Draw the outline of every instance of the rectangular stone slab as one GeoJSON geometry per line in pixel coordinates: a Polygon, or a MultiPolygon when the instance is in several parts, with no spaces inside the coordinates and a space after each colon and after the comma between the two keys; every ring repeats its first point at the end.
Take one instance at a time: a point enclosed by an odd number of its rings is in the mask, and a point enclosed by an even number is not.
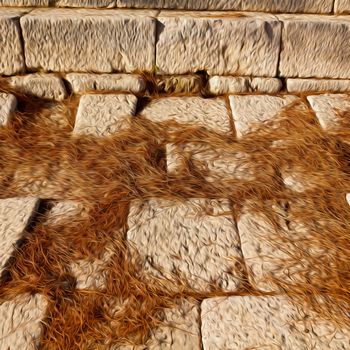
{"type": "Polygon", "coordinates": [[[306,93],[315,92],[345,92],[350,91],[350,80],[340,79],[308,79],[292,78],[287,80],[287,88],[288,92],[294,93],[299,92],[308,92],[306,93]]]}
{"type": "Polygon", "coordinates": [[[266,350],[291,349],[306,350],[312,349],[333,350],[348,349],[350,345],[350,332],[349,328],[338,329],[335,325],[328,321],[320,319],[313,313],[309,311],[304,307],[295,307],[285,296],[268,296],[264,297],[250,296],[232,296],[234,297],[205,299],[201,304],[203,348],[207,350],[228,349],[257,349],[266,350]]]}
{"type": "Polygon", "coordinates": [[[283,22],[282,41],[283,43],[279,68],[281,76],[288,77],[313,78],[335,78],[350,79],[350,49],[349,45],[343,45],[350,40],[350,18],[347,16],[332,16],[300,15],[296,16],[290,15],[281,15],[277,17],[283,22]]]}
{"type": "Polygon", "coordinates": [[[337,14],[346,14],[350,13],[350,0],[335,0],[334,7],[334,12],[337,14]]]}
{"type": "Polygon", "coordinates": [[[0,93],[0,126],[2,125],[6,125],[10,119],[11,115],[13,114],[15,110],[17,105],[17,101],[15,97],[13,95],[5,93],[0,93]]]}
{"type": "Polygon", "coordinates": [[[156,48],[156,65],[160,74],[182,74],[204,70],[211,75],[226,75],[230,74],[239,75],[249,75],[273,77],[276,75],[280,44],[281,24],[274,16],[261,14],[254,14],[196,12],[172,12],[162,11],[158,17],[158,40],[156,48]]]}
{"type": "Polygon", "coordinates": [[[32,296],[25,294],[17,297],[13,300],[0,303],[0,349],[9,350],[20,350],[18,349],[28,350],[37,349],[41,332],[41,323],[44,319],[47,303],[44,297],[37,294],[32,296]]]}
{"type": "Polygon", "coordinates": [[[0,34],[1,32],[0,41],[0,75],[11,75],[22,72],[25,70],[24,58],[20,30],[19,20],[21,16],[26,12],[25,10],[5,9],[0,9],[0,34]]]}
{"type": "Polygon", "coordinates": [[[39,69],[63,72],[69,71],[109,73],[115,71],[132,72],[136,70],[149,71],[153,69],[154,65],[155,27],[154,12],[137,10],[130,11],[124,10],[49,9],[51,10],[35,10],[21,18],[21,22],[26,56],[26,64],[29,69],[39,69]]]}
{"type": "Polygon", "coordinates": [[[241,258],[239,239],[231,213],[231,209],[227,200],[220,200],[192,199],[182,203],[178,203],[166,200],[153,199],[146,202],[134,201],[131,206],[128,218],[128,230],[127,237],[129,242],[136,250],[144,262],[144,269],[155,277],[173,279],[178,272],[189,284],[193,289],[201,291],[209,291],[213,285],[232,291],[236,290],[240,283],[241,274],[237,269],[237,259],[241,258]]]}

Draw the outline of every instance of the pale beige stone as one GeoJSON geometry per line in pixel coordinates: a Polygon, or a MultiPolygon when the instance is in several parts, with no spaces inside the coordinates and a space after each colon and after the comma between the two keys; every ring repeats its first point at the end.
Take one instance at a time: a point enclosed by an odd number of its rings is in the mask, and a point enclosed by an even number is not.
{"type": "Polygon", "coordinates": [[[96,74],[74,73],[70,73],[66,75],[66,79],[68,80],[72,87],[73,93],[78,93],[95,90],[112,90],[129,91],[133,93],[140,93],[144,91],[146,87],[146,83],[144,79],[138,75],[122,74],[96,74]]]}
{"type": "Polygon", "coordinates": [[[41,332],[41,324],[44,319],[47,302],[43,296],[36,294],[34,295],[22,295],[17,297],[13,300],[0,303],[0,349],[9,350],[17,350],[21,349],[26,350],[35,350],[39,344],[39,339],[41,332]]]}
{"type": "Polygon", "coordinates": [[[25,68],[23,52],[20,30],[19,21],[20,16],[26,12],[20,10],[8,9],[0,9],[0,34],[1,32],[0,41],[0,75],[12,75],[24,71],[25,68]]]}
{"type": "Polygon", "coordinates": [[[349,14],[350,12],[350,1],[348,0],[335,0],[334,7],[334,12],[337,14],[349,14]]]}
{"type": "Polygon", "coordinates": [[[154,100],[144,108],[141,114],[142,115],[154,122],[161,122],[171,120],[173,120],[179,123],[191,124],[199,127],[203,127],[216,132],[228,134],[231,132],[230,119],[231,118],[227,109],[224,99],[217,98],[211,99],[205,99],[201,97],[167,97],[154,100]]]}
{"type": "Polygon", "coordinates": [[[177,12],[162,11],[158,18],[158,38],[156,49],[156,65],[160,74],[182,74],[204,70],[211,75],[222,75],[231,74],[238,75],[275,76],[277,71],[277,64],[279,52],[281,29],[281,24],[274,16],[261,14],[240,15],[236,13],[177,12]]]}
{"type": "Polygon", "coordinates": [[[51,74],[32,74],[24,76],[17,76],[9,78],[10,86],[19,91],[23,93],[32,95],[40,98],[51,99],[61,101],[67,97],[67,93],[63,82],[61,78],[55,75],[51,74]]]}
{"type": "Polygon", "coordinates": [[[50,5],[49,4],[49,0],[0,0],[0,6],[21,6],[25,7],[28,6],[38,6],[36,7],[42,6],[42,7],[50,5]]]}
{"type": "Polygon", "coordinates": [[[55,6],[60,7],[78,7],[95,8],[99,8],[103,7],[107,8],[111,8],[115,7],[117,1],[113,0],[56,0],[55,2],[55,6]]]}
{"type": "Polygon", "coordinates": [[[131,11],[125,10],[52,9],[48,10],[35,10],[21,18],[21,24],[25,46],[26,65],[30,69],[40,69],[52,71],[67,71],[109,73],[115,71],[132,72],[136,70],[142,70],[149,71],[153,69],[155,62],[154,54],[155,38],[155,25],[154,12],[150,11],[135,10],[131,11]]]}
{"type": "Polygon", "coordinates": [[[294,93],[299,92],[343,92],[350,91],[350,80],[325,79],[302,79],[296,78],[294,79],[287,79],[287,88],[288,92],[294,93]]]}
{"type": "Polygon", "coordinates": [[[171,76],[161,76],[156,78],[157,88],[158,92],[169,93],[198,93],[201,91],[203,83],[201,77],[198,75],[173,75],[171,76]]]}
{"type": "Polygon", "coordinates": [[[220,76],[211,76],[208,81],[208,88],[210,93],[215,94],[227,94],[244,93],[253,92],[272,93],[270,94],[276,93],[281,90],[282,84],[280,80],[276,78],[263,78],[257,77],[253,78],[247,77],[220,76]]]}
{"type": "Polygon", "coordinates": [[[339,78],[350,79],[350,47],[343,44],[349,41],[350,37],[350,20],[348,16],[328,16],[306,15],[295,16],[289,15],[282,15],[278,17],[283,21],[282,43],[283,42],[279,69],[281,75],[285,77],[316,78],[339,78]]]}
{"type": "Polygon", "coordinates": [[[317,117],[320,124],[323,129],[335,129],[343,126],[344,122],[348,122],[348,117],[350,110],[350,96],[346,94],[325,94],[321,95],[309,96],[307,98],[312,108],[315,112],[317,117]]]}
{"type": "Polygon", "coordinates": [[[235,291],[240,283],[240,273],[236,267],[237,260],[241,257],[238,235],[235,228],[228,201],[222,200],[191,199],[183,203],[178,203],[165,200],[152,199],[146,202],[134,201],[131,206],[128,218],[128,230],[127,237],[130,244],[137,250],[144,262],[144,269],[155,277],[171,279],[178,275],[185,279],[193,289],[204,291],[209,291],[212,285],[216,285],[226,290],[235,291]]]}
{"type": "Polygon", "coordinates": [[[15,198],[0,199],[0,273],[13,252],[14,247],[16,243],[22,236],[28,223],[34,214],[39,203],[38,199],[34,198],[23,198],[19,197],[15,198]]]}
{"type": "Polygon", "coordinates": [[[181,301],[175,301],[176,306],[173,308],[164,310],[163,318],[161,317],[163,324],[154,330],[152,330],[152,334],[149,340],[144,345],[132,346],[134,345],[118,346],[112,350],[143,350],[147,349],[158,350],[201,350],[201,339],[199,321],[200,321],[199,306],[197,302],[192,300],[183,300],[181,301]]]}
{"type": "Polygon", "coordinates": [[[338,328],[329,321],[321,319],[314,313],[310,311],[304,306],[296,307],[285,296],[233,296],[228,298],[217,298],[205,299],[201,305],[203,349],[207,350],[228,349],[247,349],[276,350],[281,349],[292,350],[296,349],[301,350],[315,349],[320,350],[347,350],[350,346],[350,331],[348,327],[338,328]]]}
{"type": "Polygon", "coordinates": [[[281,0],[277,1],[271,0],[263,0],[265,1],[256,0],[178,0],[116,0],[119,7],[157,8],[180,9],[207,10],[222,10],[245,11],[279,12],[324,13],[331,13],[333,2],[332,0],[297,0],[299,1],[281,0]]]}
{"type": "Polygon", "coordinates": [[[285,107],[297,100],[296,96],[289,95],[281,97],[262,95],[248,95],[246,96],[230,96],[230,103],[236,130],[237,137],[241,137],[253,129],[261,123],[269,120],[273,120],[283,109],[285,107]]]}
{"type": "Polygon", "coordinates": [[[16,108],[17,104],[17,100],[16,99],[13,95],[5,93],[0,93],[0,126],[2,125],[6,125],[8,122],[11,116],[14,112],[16,108]]]}
{"type": "Polygon", "coordinates": [[[75,134],[91,134],[97,136],[105,136],[117,131],[122,127],[128,125],[130,118],[136,111],[137,98],[133,95],[128,95],[120,94],[116,95],[92,94],[90,95],[85,95],[81,97],[77,113],[74,131],[75,134]]]}

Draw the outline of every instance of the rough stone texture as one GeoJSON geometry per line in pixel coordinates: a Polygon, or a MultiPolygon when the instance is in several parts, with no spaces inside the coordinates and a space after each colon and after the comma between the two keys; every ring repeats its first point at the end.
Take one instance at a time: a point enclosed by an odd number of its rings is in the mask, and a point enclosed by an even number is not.
{"type": "Polygon", "coordinates": [[[255,77],[257,78],[243,77],[217,76],[211,76],[208,81],[208,88],[210,93],[215,94],[228,94],[255,92],[270,93],[276,93],[281,90],[282,86],[282,82],[276,78],[263,78],[255,77]]]}
{"type": "Polygon", "coordinates": [[[157,87],[157,91],[163,93],[199,93],[203,87],[202,78],[198,75],[175,75],[171,76],[162,76],[156,78],[157,87]]]}
{"type": "Polygon", "coordinates": [[[126,95],[122,94],[114,95],[93,94],[89,95],[85,95],[81,97],[77,113],[74,131],[75,134],[91,134],[97,136],[105,136],[110,134],[127,125],[129,121],[129,117],[133,115],[136,110],[137,98],[133,95],[126,95]]]}
{"type": "Polygon", "coordinates": [[[270,76],[276,76],[281,30],[281,24],[274,16],[259,14],[240,15],[236,13],[174,12],[162,11],[158,18],[158,30],[159,38],[156,49],[156,64],[160,74],[182,74],[205,70],[211,75],[217,74],[222,75],[230,74],[241,75],[270,76]]]}
{"type": "Polygon", "coordinates": [[[165,309],[163,317],[161,319],[165,323],[152,331],[151,337],[144,345],[134,346],[132,345],[120,346],[111,349],[114,350],[143,350],[147,349],[158,350],[201,350],[201,339],[199,321],[200,321],[199,306],[197,302],[192,300],[183,300],[181,301],[175,301],[175,307],[171,309],[165,309]]]}
{"type": "Polygon", "coordinates": [[[9,78],[9,82],[12,87],[21,92],[32,95],[37,97],[56,100],[62,100],[67,97],[67,93],[63,82],[61,78],[52,74],[51,75],[47,74],[31,74],[24,76],[17,76],[9,78]]]}
{"type": "Polygon", "coordinates": [[[41,322],[45,315],[45,311],[47,303],[43,296],[37,294],[32,296],[28,295],[22,295],[11,301],[7,301],[0,304],[0,349],[7,350],[17,350],[21,349],[26,350],[33,350],[37,348],[38,342],[41,332],[41,322]]]}
{"type": "Polygon", "coordinates": [[[36,198],[19,198],[9,198],[0,200],[0,269],[0,273],[13,251],[13,247],[21,237],[29,221],[37,208],[38,202],[36,198]]]}
{"type": "Polygon", "coordinates": [[[153,199],[146,202],[132,202],[128,218],[128,229],[127,237],[129,241],[136,249],[144,261],[145,270],[157,277],[170,278],[179,275],[187,280],[190,286],[200,291],[210,291],[212,283],[226,290],[235,290],[239,285],[240,274],[236,267],[236,259],[241,257],[239,238],[234,226],[234,222],[230,213],[230,207],[227,200],[218,201],[201,199],[193,199],[183,203],[175,203],[170,201],[153,199]],[[204,211],[203,207],[208,209],[210,215],[204,211]]]}
{"type": "Polygon", "coordinates": [[[334,7],[334,12],[337,14],[349,14],[350,12],[350,1],[348,0],[335,0],[334,7]]]}
{"type": "Polygon", "coordinates": [[[48,10],[35,10],[21,18],[21,24],[25,46],[26,65],[30,69],[42,69],[52,71],[98,72],[102,73],[115,71],[132,72],[136,70],[143,70],[150,71],[154,68],[155,20],[151,17],[155,13],[151,11],[105,10],[83,10],[61,9],[52,9],[48,10]]]}
{"type": "Polygon", "coordinates": [[[115,7],[116,3],[116,0],[56,0],[55,2],[55,6],[62,7],[84,7],[88,8],[90,7],[95,8],[99,8],[103,7],[107,8],[111,8],[115,7]]]}
{"type": "Polygon", "coordinates": [[[237,137],[241,137],[248,132],[253,129],[254,125],[274,118],[283,108],[297,99],[297,97],[291,95],[282,97],[261,95],[246,96],[230,96],[230,102],[237,135],[237,137]]]}
{"type": "Polygon", "coordinates": [[[344,43],[350,41],[350,19],[346,16],[324,16],[304,15],[298,16],[282,15],[278,17],[283,21],[282,43],[283,43],[279,70],[281,75],[285,77],[296,77],[307,78],[311,77],[324,78],[350,78],[350,47],[344,43]]]}
{"type": "Polygon", "coordinates": [[[4,93],[0,93],[0,126],[3,125],[7,124],[11,116],[11,115],[15,110],[17,105],[17,101],[14,95],[4,93]]]}
{"type": "Polygon", "coordinates": [[[49,0],[0,0],[0,6],[37,6],[35,7],[44,6],[49,6],[49,0]]]}
{"type": "Polygon", "coordinates": [[[99,90],[112,90],[129,91],[133,93],[140,93],[144,91],[146,87],[146,83],[144,79],[138,75],[122,74],[96,74],[74,73],[70,73],[66,75],[66,79],[68,80],[72,87],[73,93],[79,93],[88,91],[99,90]]]}
{"type": "Polygon", "coordinates": [[[316,349],[323,350],[347,350],[350,346],[350,332],[348,328],[339,329],[328,321],[320,319],[304,307],[293,306],[284,296],[269,296],[265,297],[247,296],[235,296],[227,298],[219,298],[205,299],[202,303],[202,324],[203,350],[232,349],[282,349],[291,350],[295,349],[302,350],[316,349]]]}
{"type": "Polygon", "coordinates": [[[287,90],[292,93],[299,92],[341,92],[350,91],[350,80],[323,79],[301,79],[295,78],[297,79],[287,79],[287,90]]]}
{"type": "Polygon", "coordinates": [[[154,122],[160,122],[170,120],[172,119],[179,123],[190,123],[199,127],[203,127],[217,132],[229,134],[231,132],[230,119],[231,118],[228,111],[224,100],[219,98],[213,99],[206,99],[199,97],[167,97],[154,100],[143,109],[142,115],[154,122]]]}
{"type": "Polygon", "coordinates": [[[182,9],[205,10],[222,10],[245,11],[278,12],[323,13],[331,13],[333,2],[332,0],[301,0],[297,1],[283,0],[276,1],[272,0],[261,1],[257,0],[188,0],[117,0],[118,6],[123,7],[154,8],[182,9]]]}
{"type": "Polygon", "coordinates": [[[0,75],[12,75],[24,71],[25,68],[19,23],[19,19],[22,14],[24,14],[24,11],[11,9],[0,9],[0,34],[1,32],[0,41],[0,75]]]}
{"type": "Polygon", "coordinates": [[[348,116],[350,109],[350,99],[349,95],[343,94],[326,94],[322,95],[308,96],[307,98],[311,106],[315,112],[320,124],[322,128],[327,129],[332,129],[340,127],[344,127],[344,121],[348,126],[348,116]]]}

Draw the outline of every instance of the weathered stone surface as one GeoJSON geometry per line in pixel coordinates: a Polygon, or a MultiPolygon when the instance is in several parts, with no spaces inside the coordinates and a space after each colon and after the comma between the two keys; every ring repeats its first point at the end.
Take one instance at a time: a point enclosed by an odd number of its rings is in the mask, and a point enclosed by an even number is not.
{"type": "Polygon", "coordinates": [[[230,207],[227,200],[218,201],[201,199],[194,199],[181,203],[175,203],[170,201],[153,199],[146,202],[140,202],[136,201],[132,203],[128,219],[128,228],[127,238],[144,260],[144,268],[154,276],[162,278],[174,278],[177,274],[184,278],[188,281],[190,286],[197,290],[206,291],[210,290],[213,284],[227,290],[235,290],[239,284],[240,274],[236,267],[237,259],[241,257],[238,235],[235,229],[233,220],[230,214],[230,207]],[[207,209],[211,215],[202,208],[207,209]]]}
{"type": "Polygon", "coordinates": [[[151,11],[106,10],[60,9],[51,9],[49,10],[35,10],[21,18],[21,24],[25,46],[26,65],[30,69],[42,69],[52,71],[67,71],[108,73],[115,71],[132,72],[136,70],[143,70],[150,71],[154,68],[155,20],[151,17],[155,13],[151,11]]]}
{"type": "Polygon", "coordinates": [[[299,92],[343,92],[350,91],[350,80],[325,79],[301,79],[295,78],[297,79],[287,79],[287,90],[292,93],[299,92]]]}
{"type": "Polygon", "coordinates": [[[48,6],[49,4],[49,0],[0,0],[0,6],[38,6],[36,7],[43,6],[48,6]]]}
{"type": "Polygon", "coordinates": [[[205,299],[202,303],[202,325],[203,349],[207,350],[228,349],[286,349],[290,350],[295,349],[301,350],[316,349],[324,350],[333,349],[348,349],[350,345],[350,330],[346,328],[339,329],[333,324],[328,321],[320,319],[313,313],[309,311],[304,307],[297,307],[292,305],[289,300],[282,296],[268,296],[264,297],[248,296],[234,296],[227,298],[219,298],[205,299]]]}
{"type": "Polygon", "coordinates": [[[1,32],[0,41],[0,75],[12,75],[24,71],[25,67],[24,62],[23,50],[21,41],[21,37],[19,23],[19,19],[22,14],[24,14],[24,11],[17,10],[11,9],[0,9],[0,34],[1,32]]]}
{"type": "Polygon", "coordinates": [[[349,95],[345,94],[325,94],[323,95],[308,96],[308,100],[311,106],[315,112],[320,124],[322,128],[327,129],[335,129],[344,125],[344,122],[348,123],[348,117],[345,115],[348,114],[350,110],[350,99],[349,95]]]}
{"type": "Polygon", "coordinates": [[[56,0],[55,2],[55,6],[62,7],[74,7],[99,8],[103,7],[107,8],[111,8],[115,7],[117,1],[113,0],[56,0]]]}
{"type": "Polygon", "coordinates": [[[346,16],[337,16],[327,17],[307,15],[294,16],[288,15],[282,15],[278,17],[283,21],[282,43],[283,41],[279,71],[281,75],[285,77],[296,77],[307,78],[311,77],[324,78],[342,78],[346,79],[350,78],[350,50],[349,46],[343,44],[350,39],[350,19],[346,16]]]}
{"type": "Polygon", "coordinates": [[[208,88],[210,93],[215,94],[230,94],[241,93],[254,92],[271,93],[276,93],[281,90],[282,84],[280,80],[276,78],[258,78],[260,77],[252,78],[248,77],[218,76],[211,76],[208,81],[208,88]]]}
{"type": "Polygon", "coordinates": [[[207,10],[222,10],[245,11],[277,12],[320,13],[331,13],[333,3],[332,0],[302,0],[296,1],[282,0],[278,1],[270,0],[261,1],[257,0],[199,0],[147,0],[116,0],[119,7],[157,8],[180,9],[207,10]]]}
{"type": "Polygon", "coordinates": [[[227,109],[224,99],[206,99],[199,97],[167,97],[154,100],[143,109],[142,115],[154,122],[160,122],[170,120],[174,120],[179,123],[187,123],[206,128],[217,132],[229,134],[231,132],[230,119],[231,118],[227,109]]]}
{"type": "Polygon", "coordinates": [[[37,208],[38,202],[37,198],[9,198],[0,200],[0,274],[10,256],[13,252],[13,247],[22,236],[26,227],[32,216],[37,208]]]}
{"type": "Polygon", "coordinates": [[[17,105],[17,101],[15,97],[13,95],[5,93],[0,93],[0,126],[3,125],[7,124],[11,116],[11,115],[15,110],[17,105]]]}
{"type": "Polygon", "coordinates": [[[119,346],[115,348],[111,350],[143,350],[147,349],[158,350],[201,350],[201,339],[199,321],[200,321],[199,306],[197,302],[192,300],[183,300],[181,301],[175,301],[175,307],[171,309],[165,309],[163,317],[161,318],[164,323],[153,331],[152,329],[152,335],[145,345],[133,346],[134,345],[119,346]]]}
{"type": "Polygon", "coordinates": [[[9,350],[19,350],[17,349],[33,350],[37,348],[39,338],[41,333],[41,322],[44,318],[47,303],[43,296],[37,295],[22,295],[11,301],[7,301],[0,304],[0,349],[9,350]]]}
{"type": "Polygon", "coordinates": [[[140,93],[144,91],[146,87],[146,83],[144,79],[138,75],[122,74],[96,74],[74,73],[70,73],[66,75],[66,79],[68,80],[72,87],[73,92],[77,93],[96,90],[112,90],[129,91],[133,93],[140,93]]]}
{"type": "Polygon", "coordinates": [[[334,12],[337,14],[346,14],[350,13],[350,1],[348,0],[335,0],[334,5],[334,12]]]}
{"type": "Polygon", "coordinates": [[[230,102],[237,135],[237,137],[241,137],[250,131],[254,126],[265,121],[270,120],[277,116],[282,109],[297,99],[297,97],[291,95],[282,97],[261,95],[248,95],[246,96],[230,96],[230,102]]]}
{"type": "Polygon", "coordinates": [[[38,97],[43,98],[57,100],[62,100],[67,97],[67,93],[63,82],[61,78],[55,75],[51,74],[32,74],[24,76],[19,76],[11,77],[9,80],[10,85],[18,91],[38,97]]]}
{"type": "Polygon", "coordinates": [[[245,15],[234,13],[178,12],[170,12],[162,11],[158,18],[159,23],[158,28],[159,38],[156,49],[156,65],[160,74],[182,74],[205,70],[212,75],[216,74],[221,75],[230,74],[241,75],[276,76],[281,32],[281,24],[275,17],[263,14],[245,15]]]}
{"type": "Polygon", "coordinates": [[[93,94],[89,95],[85,95],[81,97],[77,113],[74,131],[75,134],[91,134],[97,136],[105,136],[112,133],[125,126],[128,125],[129,119],[136,111],[137,98],[133,95],[126,95],[122,94],[114,95],[106,95],[93,94]]]}
{"type": "Polygon", "coordinates": [[[169,93],[199,93],[203,86],[201,77],[198,75],[173,75],[171,76],[162,76],[156,78],[158,92],[169,93]]]}

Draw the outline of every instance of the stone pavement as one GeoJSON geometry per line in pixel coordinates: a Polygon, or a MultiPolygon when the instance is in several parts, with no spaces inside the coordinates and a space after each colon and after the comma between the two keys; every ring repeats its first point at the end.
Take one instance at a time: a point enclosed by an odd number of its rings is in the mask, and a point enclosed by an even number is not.
{"type": "MultiPolygon", "coordinates": [[[[337,329],[335,325],[319,318],[312,312],[294,305],[280,291],[274,296],[268,294],[275,289],[268,282],[269,275],[274,273],[274,258],[283,258],[284,252],[264,239],[274,232],[274,228],[260,216],[245,209],[239,219],[235,218],[230,201],[224,198],[217,200],[192,198],[181,203],[157,199],[131,202],[128,218],[127,242],[141,255],[145,271],[154,277],[171,279],[174,272],[181,276],[198,292],[210,292],[214,284],[227,292],[240,292],[245,279],[244,274],[248,273],[248,280],[262,295],[235,295],[182,301],[177,308],[166,311],[165,316],[166,325],[157,329],[145,346],[136,349],[304,349],[350,349],[350,331],[346,329],[337,329]],[[203,205],[211,208],[212,212],[204,215],[200,212],[203,205]],[[246,267],[245,272],[237,266],[237,262],[243,260],[246,267]]],[[[137,115],[138,96],[128,93],[108,92],[109,83],[113,91],[118,87],[122,90],[141,91],[144,87],[141,76],[110,76],[110,80],[102,80],[96,75],[87,76],[70,74],[69,78],[75,91],[80,91],[80,99],[73,133],[77,135],[90,134],[102,137],[117,133],[131,123],[133,118],[145,118],[155,122],[173,119],[180,123],[190,122],[225,134],[232,139],[241,138],[250,130],[260,124],[274,119],[283,108],[298,101],[305,105],[310,102],[320,129],[336,127],[339,110],[345,112],[349,110],[350,96],[346,94],[321,94],[308,96],[305,101],[296,95],[271,95],[257,94],[235,95],[206,98],[199,96],[165,96],[153,100],[137,115]],[[85,91],[96,85],[104,84],[105,92],[98,94],[85,91]]],[[[0,349],[30,349],[40,342],[41,323],[45,321],[45,307],[47,300],[39,294],[31,295],[19,295],[17,299],[4,302],[0,305],[0,349]]],[[[15,252],[17,242],[30,233],[27,229],[37,208],[38,198],[27,198],[0,199],[0,226],[1,272],[5,271],[9,257],[15,252]]],[[[109,257],[108,246],[101,259],[73,262],[70,269],[77,279],[76,288],[84,290],[103,288],[105,277],[104,273],[109,257]]],[[[199,153],[202,161],[222,178],[240,178],[250,173],[245,169],[236,168],[234,156],[231,162],[221,162],[216,154],[199,153]]],[[[199,157],[194,150],[201,146],[195,143],[187,145],[169,145],[165,151],[168,173],[181,172],[181,157],[199,157]]],[[[59,202],[51,210],[47,220],[58,220],[84,214],[84,209],[77,202],[59,202]]],[[[12,94],[1,93],[0,115],[3,126],[11,122],[11,117],[16,108],[16,99],[12,94]]],[[[62,85],[52,80],[52,84],[35,84],[33,95],[62,99],[62,85]]],[[[296,191],[304,191],[284,178],[285,184],[296,191]]],[[[31,83],[21,85],[27,89],[31,83]]],[[[119,348],[132,349],[131,345],[119,348]]],[[[12,84],[19,85],[14,79],[12,84]]]]}

